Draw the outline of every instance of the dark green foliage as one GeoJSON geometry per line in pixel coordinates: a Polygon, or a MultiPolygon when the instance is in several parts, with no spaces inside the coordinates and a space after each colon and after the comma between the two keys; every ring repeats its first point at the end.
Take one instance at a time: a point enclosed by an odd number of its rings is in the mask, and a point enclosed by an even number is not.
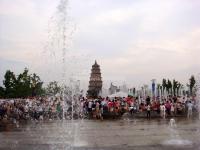
{"type": "Polygon", "coordinates": [[[61,92],[61,88],[58,84],[58,82],[54,81],[52,82],[51,82],[47,85],[46,92],[48,95],[56,95],[56,94],[61,92]]]}
{"type": "Polygon", "coordinates": [[[169,80],[163,79],[162,82],[162,86],[160,86],[161,91],[162,95],[165,90],[166,90],[169,95],[179,96],[180,90],[182,87],[183,89],[183,85],[178,81],[177,82],[174,78],[172,82],[168,79],[169,80]]]}
{"type": "Polygon", "coordinates": [[[42,89],[43,81],[42,83],[39,76],[38,76],[34,73],[31,77],[31,85],[30,83],[31,87],[32,96],[35,96],[40,95],[44,93],[44,90],[42,89]]]}
{"type": "Polygon", "coordinates": [[[137,94],[136,93],[136,88],[133,88],[133,95],[137,94]]]}
{"type": "Polygon", "coordinates": [[[196,82],[194,75],[192,75],[189,80],[189,85],[190,95],[193,96],[194,94],[193,90],[195,86],[196,82]]]}
{"type": "Polygon", "coordinates": [[[5,94],[5,92],[4,88],[0,86],[0,98],[3,98],[5,94]]]}
{"type": "Polygon", "coordinates": [[[31,77],[28,73],[28,69],[26,68],[25,68],[23,73],[18,75],[16,82],[16,91],[15,96],[18,97],[25,97],[32,96],[31,90],[32,92],[31,85],[31,77]]]}
{"type": "Polygon", "coordinates": [[[11,98],[24,98],[30,96],[36,96],[42,94],[43,92],[42,86],[43,82],[41,82],[40,77],[35,74],[29,74],[29,72],[27,68],[25,68],[23,72],[16,77],[16,75],[12,72],[10,70],[6,71],[4,78],[4,79],[3,83],[5,88],[0,88],[0,97],[11,98]]]}
{"type": "Polygon", "coordinates": [[[165,90],[167,86],[167,84],[166,79],[163,79],[162,82],[163,91],[165,91],[165,90]]]}
{"type": "Polygon", "coordinates": [[[5,95],[3,96],[7,96],[5,97],[10,98],[15,97],[16,89],[16,78],[14,73],[9,70],[8,70],[4,76],[4,80],[3,83],[5,87],[5,95]]]}
{"type": "Polygon", "coordinates": [[[166,89],[168,93],[168,94],[172,94],[172,83],[168,78],[166,89]]]}

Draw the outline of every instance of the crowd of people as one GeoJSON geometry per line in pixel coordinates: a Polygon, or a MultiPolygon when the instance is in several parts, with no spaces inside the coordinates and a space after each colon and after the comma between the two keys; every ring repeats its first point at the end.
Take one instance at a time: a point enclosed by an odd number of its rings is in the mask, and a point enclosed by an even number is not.
{"type": "Polygon", "coordinates": [[[58,118],[61,119],[62,117],[62,100],[58,98],[53,98],[40,97],[36,98],[18,99],[1,100],[0,103],[0,120],[13,120],[14,122],[18,120],[27,120],[31,119],[35,120],[54,119],[58,118]]]}
{"type": "Polygon", "coordinates": [[[146,98],[140,98],[129,96],[128,97],[124,97],[122,98],[118,97],[112,98],[106,97],[108,98],[88,99],[82,99],[82,108],[83,114],[85,114],[91,118],[101,118],[102,120],[103,116],[104,116],[108,114],[114,116],[119,116],[126,112],[128,112],[132,115],[137,114],[145,114],[146,112],[146,117],[150,119],[152,113],[157,116],[159,116],[163,118],[170,116],[186,115],[187,113],[188,117],[192,117],[192,112],[197,111],[198,111],[198,106],[195,97],[185,97],[169,96],[165,98],[164,97],[160,98],[159,97],[151,99],[149,96],[146,98]]]}
{"type": "MultiPolygon", "coordinates": [[[[103,120],[105,117],[109,116],[114,117],[121,116],[125,113],[129,113],[134,116],[136,114],[145,114],[147,118],[151,118],[153,114],[164,118],[170,116],[185,115],[187,114],[190,118],[193,114],[193,112],[198,110],[197,102],[195,98],[185,97],[167,96],[169,97],[155,98],[151,99],[151,97],[141,98],[129,96],[127,97],[120,97],[110,98],[108,97],[104,98],[100,97],[95,99],[81,97],[78,101],[76,108],[78,107],[78,111],[76,111],[78,117],[83,118],[95,119],[99,119],[103,120]]],[[[68,111],[64,110],[62,98],[56,97],[38,97],[36,98],[18,99],[0,100],[0,120],[11,120],[14,122],[21,120],[44,120],[63,119],[63,118],[67,119],[67,115],[68,111]]],[[[74,110],[69,108],[68,110],[74,110]]]]}

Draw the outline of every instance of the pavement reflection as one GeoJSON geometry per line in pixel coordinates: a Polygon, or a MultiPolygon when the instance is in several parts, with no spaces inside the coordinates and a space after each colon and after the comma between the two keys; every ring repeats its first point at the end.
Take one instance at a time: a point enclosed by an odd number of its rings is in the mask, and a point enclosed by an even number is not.
{"type": "Polygon", "coordinates": [[[102,150],[113,149],[138,149],[145,150],[150,149],[154,150],[161,149],[168,149],[172,150],[179,149],[192,149],[190,150],[200,149],[200,121],[196,119],[175,118],[177,125],[176,132],[183,141],[189,141],[193,144],[185,145],[167,145],[161,144],[165,141],[171,140],[170,134],[171,130],[169,128],[169,119],[156,119],[148,120],[144,119],[108,120],[101,121],[97,120],[78,120],[70,121],[66,120],[64,121],[34,122],[23,123],[18,127],[9,124],[4,126],[0,128],[0,149],[35,150],[64,149],[87,150],[94,149],[104,149],[102,150]]]}

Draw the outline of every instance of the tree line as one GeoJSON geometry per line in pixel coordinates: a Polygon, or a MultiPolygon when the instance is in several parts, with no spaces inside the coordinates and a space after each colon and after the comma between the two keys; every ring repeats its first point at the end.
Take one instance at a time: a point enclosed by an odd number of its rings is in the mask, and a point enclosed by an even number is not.
{"type": "Polygon", "coordinates": [[[0,86],[0,98],[24,98],[38,96],[47,95],[51,95],[49,96],[55,95],[61,92],[61,85],[60,87],[57,81],[54,81],[50,82],[45,86],[47,87],[43,87],[43,83],[40,78],[36,73],[30,74],[28,69],[26,67],[23,72],[18,75],[17,75],[13,72],[11,70],[7,70],[4,76],[3,85],[4,86],[0,86]]]}
{"type": "Polygon", "coordinates": [[[158,91],[162,92],[159,94],[163,95],[167,94],[168,95],[179,96],[179,95],[182,89],[183,94],[182,92],[182,94],[190,96],[195,96],[196,90],[196,80],[193,74],[189,79],[189,83],[187,84],[188,90],[186,90],[184,89],[184,85],[180,82],[174,79],[172,81],[168,79],[165,79],[165,77],[162,81],[162,84],[157,84],[157,91],[158,91]]]}
{"type": "Polygon", "coordinates": [[[18,75],[15,75],[15,73],[9,70],[6,71],[3,82],[4,87],[0,86],[0,97],[3,98],[23,98],[31,96],[36,96],[40,95],[44,93],[44,89],[42,87],[43,83],[38,75],[34,73],[33,74],[29,74],[29,71],[26,67],[23,72],[18,75]]]}
{"type": "MultiPolygon", "coordinates": [[[[28,69],[26,67],[23,72],[18,75],[15,75],[15,73],[9,70],[6,71],[3,82],[4,87],[0,86],[0,98],[24,98],[32,96],[51,95],[55,95],[59,93],[61,93],[61,89],[63,89],[59,85],[57,81],[50,82],[44,89],[43,87],[43,83],[38,75],[34,73],[30,74],[28,69]]],[[[172,81],[164,78],[162,81],[162,84],[157,84],[157,92],[160,91],[159,95],[163,96],[164,94],[170,95],[179,96],[180,92],[184,92],[182,94],[190,96],[194,96],[196,92],[197,89],[196,80],[193,74],[189,79],[189,83],[187,84],[188,90],[184,90],[184,85],[182,84],[178,81],[174,79],[172,81]]],[[[134,87],[133,91],[135,94],[136,90],[134,87]]]]}

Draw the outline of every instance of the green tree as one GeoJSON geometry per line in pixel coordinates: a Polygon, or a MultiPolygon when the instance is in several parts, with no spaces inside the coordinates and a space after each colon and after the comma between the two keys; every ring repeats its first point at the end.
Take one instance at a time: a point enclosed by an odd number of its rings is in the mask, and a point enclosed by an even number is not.
{"type": "Polygon", "coordinates": [[[16,78],[14,73],[9,70],[7,71],[6,72],[4,76],[4,80],[3,83],[5,87],[5,97],[9,98],[13,98],[17,97],[15,95],[16,91],[16,87],[15,82],[16,84],[16,78]]]}
{"type": "Polygon", "coordinates": [[[25,68],[23,72],[24,73],[19,74],[17,78],[16,85],[16,97],[27,97],[32,95],[31,90],[31,76],[27,73],[29,72],[27,68],[25,68]]]}
{"type": "Polygon", "coordinates": [[[167,83],[166,79],[163,79],[162,82],[163,93],[164,95],[165,90],[167,87],[167,83]]]}
{"type": "Polygon", "coordinates": [[[5,86],[4,95],[5,97],[10,98],[24,98],[29,96],[33,96],[40,95],[43,91],[42,86],[43,82],[41,82],[40,78],[35,73],[32,75],[29,74],[29,71],[26,67],[23,72],[24,73],[21,73],[16,77],[14,73],[9,70],[6,73],[4,77],[5,78],[3,82],[4,86],[5,86]]]}
{"type": "Polygon", "coordinates": [[[190,95],[193,96],[194,95],[193,90],[195,86],[196,82],[194,75],[192,75],[189,80],[189,85],[190,95]]]}
{"type": "Polygon", "coordinates": [[[54,82],[51,82],[47,85],[46,92],[48,95],[56,95],[56,94],[61,92],[61,87],[59,86],[57,81],[52,81],[54,82]]]}
{"type": "Polygon", "coordinates": [[[33,72],[33,76],[32,74],[30,80],[31,78],[31,92],[32,96],[40,95],[44,93],[44,89],[42,88],[43,82],[41,82],[40,77],[34,73],[33,72]]]}
{"type": "Polygon", "coordinates": [[[4,88],[0,86],[0,98],[4,98],[5,96],[5,89],[4,88]]]}
{"type": "Polygon", "coordinates": [[[178,82],[178,80],[177,82],[174,78],[172,87],[173,89],[173,95],[175,96],[177,94],[178,82]]]}
{"type": "Polygon", "coordinates": [[[172,95],[172,82],[168,79],[166,88],[167,92],[167,93],[172,95]]]}
{"type": "Polygon", "coordinates": [[[133,94],[135,97],[136,93],[136,88],[133,88],[133,94]]]}

